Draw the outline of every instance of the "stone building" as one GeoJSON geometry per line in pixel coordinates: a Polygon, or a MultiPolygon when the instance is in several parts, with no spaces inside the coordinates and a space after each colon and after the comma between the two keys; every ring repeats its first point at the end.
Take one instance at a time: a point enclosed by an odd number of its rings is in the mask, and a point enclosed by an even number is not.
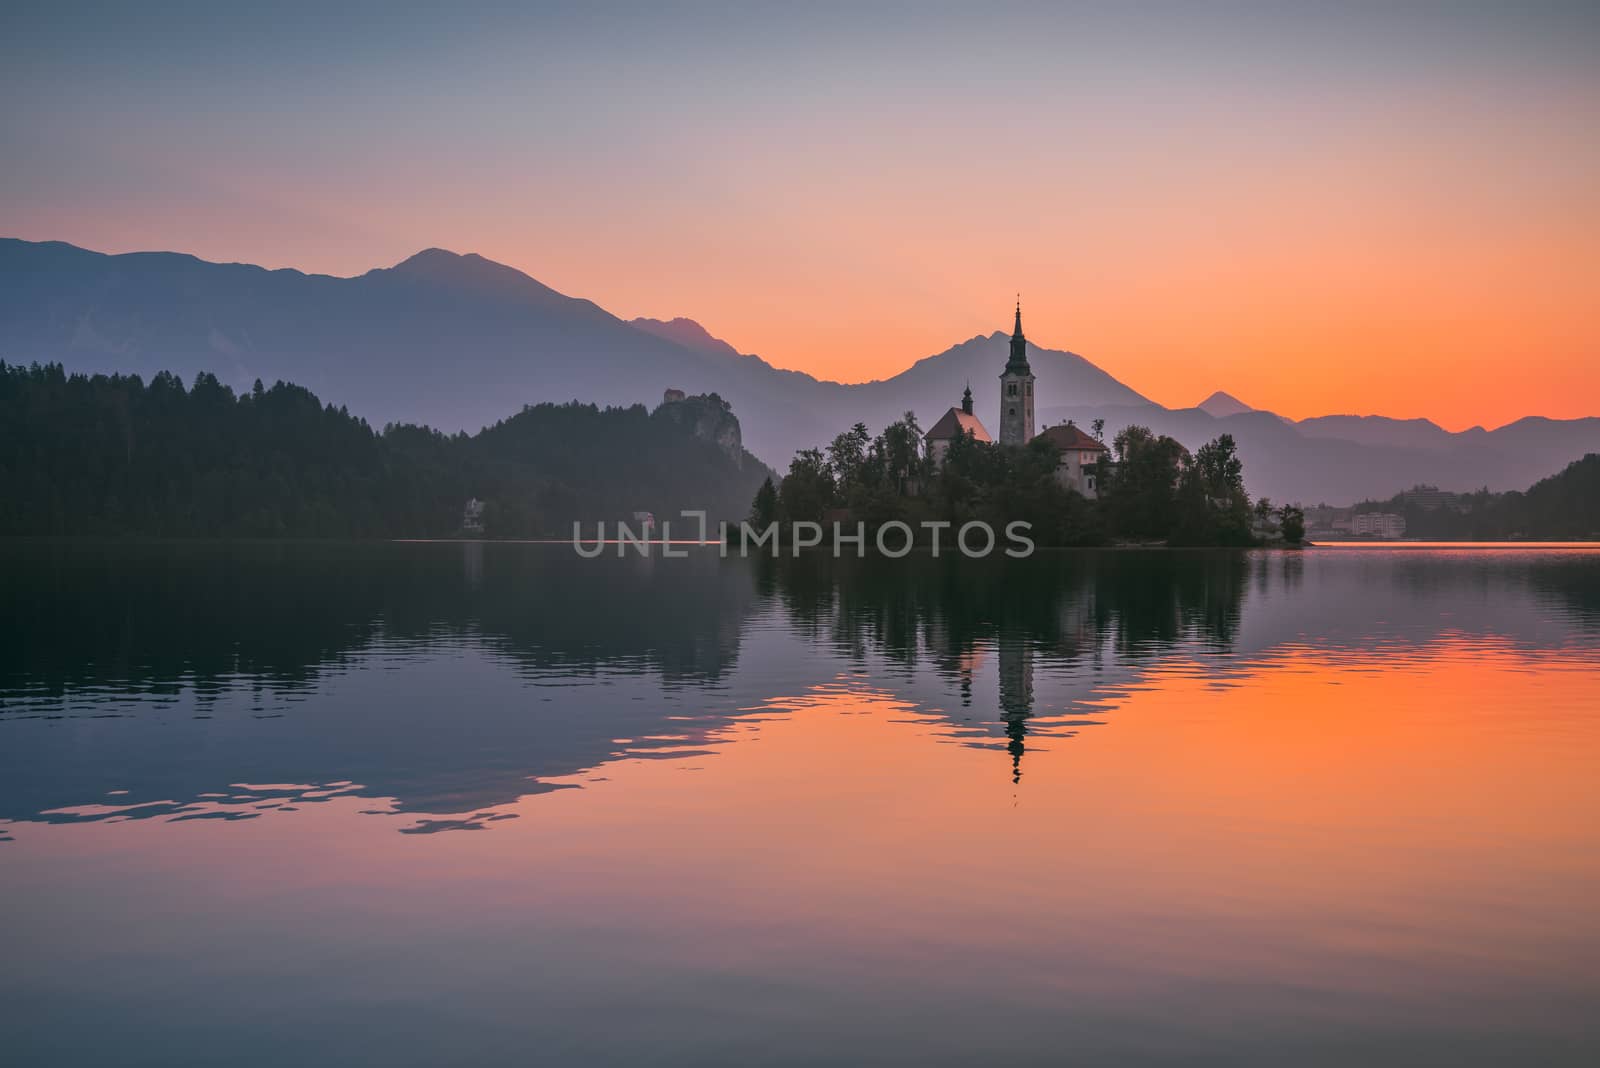
{"type": "Polygon", "coordinates": [[[1004,445],[1023,446],[1033,439],[1035,423],[1034,378],[1028,363],[1026,353],[1026,341],[1021,323],[1020,300],[1017,304],[1014,331],[1010,343],[1009,359],[1001,375],[1001,402],[999,444],[1004,445]]]}
{"type": "Polygon", "coordinates": [[[1098,474],[1100,461],[1109,455],[1109,451],[1105,445],[1069,421],[1065,424],[1046,428],[1037,436],[1052,441],[1059,451],[1056,478],[1060,484],[1092,499],[1098,496],[1098,474]]]}

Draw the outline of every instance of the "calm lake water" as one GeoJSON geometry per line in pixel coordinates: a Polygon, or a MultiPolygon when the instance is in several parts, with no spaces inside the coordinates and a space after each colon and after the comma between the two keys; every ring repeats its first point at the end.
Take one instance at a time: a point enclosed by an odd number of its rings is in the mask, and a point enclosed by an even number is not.
{"type": "Polygon", "coordinates": [[[578,560],[567,546],[449,544],[0,545],[0,1059],[9,1065],[554,1064],[1596,1064],[1600,1048],[1600,550],[1317,549],[1296,553],[1046,552],[1029,561],[720,561],[711,550],[683,559],[578,560]]]}

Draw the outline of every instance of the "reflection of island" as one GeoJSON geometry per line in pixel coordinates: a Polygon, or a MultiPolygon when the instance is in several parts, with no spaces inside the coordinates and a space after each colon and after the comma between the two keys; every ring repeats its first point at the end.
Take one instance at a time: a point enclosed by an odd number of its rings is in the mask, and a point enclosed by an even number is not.
{"type": "Polygon", "coordinates": [[[1014,632],[1064,655],[1093,652],[1109,641],[1123,654],[1155,652],[1177,640],[1198,639],[1215,646],[1227,646],[1237,629],[1252,558],[1240,552],[1041,553],[1028,560],[910,558],[899,562],[811,557],[756,562],[764,571],[763,588],[776,591],[793,617],[843,649],[871,639],[894,659],[914,665],[925,651],[932,654],[942,670],[955,671],[962,654],[1002,633],[1014,632]]]}
{"type": "Polygon", "coordinates": [[[973,735],[998,740],[1011,755],[1013,778],[1018,781],[1029,735],[1067,736],[1096,720],[1073,706],[1130,683],[1156,658],[1180,644],[1221,655],[1234,648],[1253,560],[1242,552],[1162,552],[1043,553],[1022,561],[908,558],[889,568],[883,562],[810,558],[764,562],[765,586],[782,598],[789,615],[821,642],[854,657],[871,651],[910,677],[935,676],[956,689],[963,711],[971,707],[975,674],[987,653],[994,650],[998,707],[993,717],[973,726],[965,713],[952,713],[956,733],[974,745],[973,735]],[[1035,686],[1035,662],[1070,668],[1076,695],[1054,686],[1051,701],[1042,707],[1035,686]]]}
{"type": "Polygon", "coordinates": [[[100,804],[147,816],[179,812],[205,797],[245,814],[357,793],[410,813],[477,814],[614,759],[699,754],[744,711],[847,674],[866,677],[947,724],[939,733],[960,744],[1008,751],[1016,781],[1028,749],[1104,719],[1108,703],[1175,651],[1224,681],[1259,657],[1307,642],[1331,650],[1431,641],[1446,631],[1549,643],[1551,627],[1591,638],[1600,610],[1594,557],[1505,557],[1447,561],[1420,552],[1370,555],[1180,552],[1042,553],[1030,560],[721,560],[711,551],[683,560],[603,559],[576,564],[568,547],[491,544],[350,545],[197,543],[59,546],[14,543],[0,557],[0,582],[7,591],[0,634],[0,818],[101,818],[100,804]]]}
{"type": "Polygon", "coordinates": [[[1024,641],[1012,638],[999,642],[999,700],[1000,714],[1009,743],[1007,747],[1012,759],[1012,781],[1019,784],[1021,776],[1021,759],[1025,751],[1026,723],[1033,711],[1033,647],[1024,641]]]}

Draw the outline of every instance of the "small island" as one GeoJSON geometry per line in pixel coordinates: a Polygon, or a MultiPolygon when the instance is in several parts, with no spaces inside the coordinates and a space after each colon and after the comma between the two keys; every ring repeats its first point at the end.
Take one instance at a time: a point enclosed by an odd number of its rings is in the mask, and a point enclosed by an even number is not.
{"type": "Polygon", "coordinates": [[[997,529],[1021,520],[1038,546],[1166,545],[1203,547],[1300,546],[1305,535],[1302,509],[1249,497],[1234,437],[1224,433],[1192,452],[1175,439],[1135,424],[1124,428],[1106,445],[1104,419],[1096,419],[1088,432],[1070,421],[1035,432],[1034,385],[1018,302],[1008,360],[1000,373],[1001,398],[996,441],[975,412],[969,384],[959,407],[951,407],[925,433],[911,411],[875,436],[861,422],[837,435],[827,446],[799,451],[780,481],[767,480],[755,495],[748,524],[757,529],[801,523],[876,528],[895,521],[922,532],[927,524],[984,522],[997,529]]]}

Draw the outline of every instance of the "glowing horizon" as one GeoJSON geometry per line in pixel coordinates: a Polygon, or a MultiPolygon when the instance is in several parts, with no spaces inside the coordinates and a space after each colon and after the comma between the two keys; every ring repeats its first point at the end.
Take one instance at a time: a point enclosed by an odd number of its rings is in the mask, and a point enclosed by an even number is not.
{"type": "Polygon", "coordinates": [[[344,276],[395,263],[430,245],[481,254],[624,317],[693,318],[715,335],[778,366],[846,382],[885,378],[971,337],[1009,329],[1012,295],[1021,290],[1030,341],[1078,353],[1159,404],[1188,408],[1218,389],[1291,418],[1340,413],[1429,418],[1452,431],[1533,416],[1600,416],[1600,327],[1594,265],[1600,263],[1599,8],[1447,6],[1391,12],[1282,7],[1035,10],[726,8],[596,13],[562,9],[470,19],[395,8],[379,23],[355,13],[45,11],[0,14],[0,77],[20,106],[0,117],[9,170],[0,199],[0,234],[115,252],[159,250],[344,276]]]}

